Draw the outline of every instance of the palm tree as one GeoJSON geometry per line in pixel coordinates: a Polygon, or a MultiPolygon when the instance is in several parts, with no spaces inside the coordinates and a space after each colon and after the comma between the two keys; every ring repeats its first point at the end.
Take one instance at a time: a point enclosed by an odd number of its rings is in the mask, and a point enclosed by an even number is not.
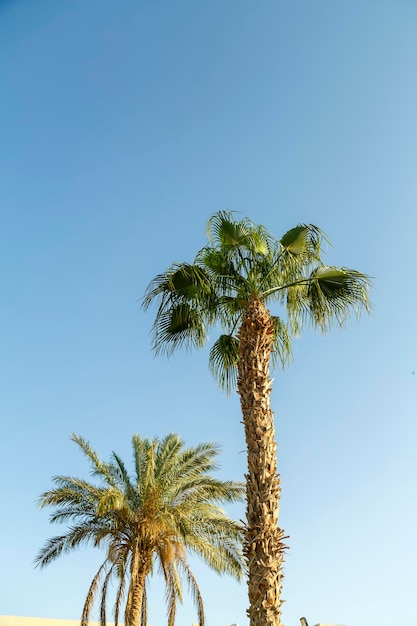
{"type": "Polygon", "coordinates": [[[41,495],[39,501],[40,507],[54,507],[50,519],[52,523],[71,523],[66,532],[47,541],[36,558],[36,564],[42,567],[83,544],[106,547],[106,556],[90,585],[82,613],[81,626],[87,626],[96,595],[101,591],[100,622],[105,626],[107,590],[112,577],[118,580],[114,616],[117,626],[123,601],[125,605],[124,620],[125,626],[147,626],[146,581],[158,563],[165,580],[169,626],[174,625],[177,603],[182,601],[181,577],[186,580],[197,608],[199,624],[204,625],[203,601],[197,582],[187,562],[187,553],[195,553],[219,574],[230,574],[239,579],[243,574],[243,558],[240,551],[242,527],[227,517],[219,505],[223,502],[235,502],[244,497],[244,484],[218,480],[210,474],[216,468],[217,446],[211,443],[204,443],[185,449],[183,440],[171,433],[161,440],[141,438],[136,434],[132,439],[134,472],[131,476],[121,458],[113,452],[109,463],[101,461],[88,442],[74,434],[72,439],[89,459],[96,483],[67,476],[58,476],[53,479],[55,487],[41,495]]]}
{"type": "Polygon", "coordinates": [[[280,483],[277,467],[273,414],[270,407],[271,380],[270,365],[287,364],[291,356],[291,337],[299,333],[305,320],[326,332],[335,321],[342,326],[351,312],[360,313],[361,309],[369,310],[368,289],[370,282],[367,276],[352,269],[324,265],[321,258],[321,242],[327,238],[315,225],[301,224],[290,230],[278,241],[265,228],[246,219],[236,219],[233,213],[221,211],[211,216],[207,227],[208,243],[197,254],[193,263],[175,263],[151,281],[142,302],[145,309],[155,301],[159,304],[153,328],[153,347],[156,353],[169,353],[182,346],[199,348],[205,345],[210,327],[221,327],[222,332],[211,348],[209,360],[210,369],[222,387],[229,391],[236,387],[240,397],[247,449],[246,500],[247,504],[244,549],[248,572],[249,617],[251,626],[276,626],[280,625],[282,568],[284,555],[284,533],[278,526],[280,483]],[[271,303],[281,304],[281,316],[273,315],[267,307],[271,303]]]}

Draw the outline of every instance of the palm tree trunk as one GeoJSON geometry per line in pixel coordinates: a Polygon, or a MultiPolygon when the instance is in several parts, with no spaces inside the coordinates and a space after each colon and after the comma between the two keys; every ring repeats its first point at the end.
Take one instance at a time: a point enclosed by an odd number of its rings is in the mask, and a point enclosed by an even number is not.
{"type": "Polygon", "coordinates": [[[247,505],[244,553],[248,567],[248,590],[250,606],[248,612],[251,626],[281,626],[281,602],[282,568],[284,557],[283,531],[279,529],[278,524],[280,489],[280,480],[277,471],[277,447],[275,439],[273,414],[270,408],[270,397],[272,382],[270,378],[269,368],[274,328],[270,315],[263,302],[253,298],[249,303],[243,318],[239,334],[238,390],[240,398],[246,440],[248,472],[246,476],[247,505]]]}
{"type": "Polygon", "coordinates": [[[129,590],[129,595],[126,609],[125,620],[125,626],[141,626],[141,610],[144,586],[144,580],[139,580],[136,578],[131,580],[131,590],[129,590]]]}
{"type": "Polygon", "coordinates": [[[146,577],[149,571],[150,562],[149,558],[145,558],[137,553],[132,556],[131,573],[131,578],[129,588],[125,614],[125,626],[146,626],[146,624],[142,624],[143,607],[143,603],[146,577]]]}

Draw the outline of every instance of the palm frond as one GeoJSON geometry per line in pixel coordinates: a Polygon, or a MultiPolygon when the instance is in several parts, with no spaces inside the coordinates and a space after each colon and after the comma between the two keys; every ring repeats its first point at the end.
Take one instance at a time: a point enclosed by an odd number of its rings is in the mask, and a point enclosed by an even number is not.
{"type": "Polygon", "coordinates": [[[99,458],[97,454],[93,449],[87,440],[78,435],[74,433],[71,436],[71,440],[75,442],[81,449],[84,453],[90,460],[93,468],[92,473],[93,476],[97,476],[102,478],[111,485],[115,486],[113,478],[108,468],[107,464],[103,463],[99,458]]]}
{"type": "Polygon", "coordinates": [[[118,489],[113,487],[111,487],[104,491],[100,499],[97,504],[96,513],[98,517],[102,517],[111,512],[116,510],[121,511],[124,507],[126,510],[126,499],[125,494],[118,489]]]}
{"type": "Polygon", "coordinates": [[[142,300],[142,307],[146,310],[153,303],[155,299],[160,299],[162,307],[159,312],[175,303],[192,300],[200,300],[203,296],[207,298],[212,294],[212,287],[209,274],[202,265],[198,264],[180,263],[175,263],[163,273],[156,276],[149,284],[142,300]]]}
{"type": "Polygon", "coordinates": [[[164,489],[170,489],[173,484],[173,475],[178,465],[179,454],[184,446],[184,442],[176,433],[170,433],[158,443],[158,453],[156,458],[155,473],[155,481],[164,489]]]}
{"type": "Polygon", "coordinates": [[[204,626],[205,622],[204,604],[198,583],[185,558],[179,558],[178,562],[181,568],[185,575],[188,586],[189,591],[191,594],[195,605],[197,610],[198,618],[198,622],[199,626],[204,626]]]}
{"type": "Polygon", "coordinates": [[[311,321],[314,325],[319,327],[324,331],[328,330],[335,321],[341,326],[348,318],[353,312],[357,318],[363,310],[370,311],[369,290],[371,283],[369,277],[355,270],[339,267],[322,266],[313,271],[309,281],[307,299],[311,321]]]}
{"type": "Polygon", "coordinates": [[[273,368],[279,363],[284,367],[288,364],[292,357],[292,350],[291,337],[286,323],[278,316],[270,316],[274,324],[274,340],[271,347],[272,348],[271,359],[273,368]]]}
{"type": "Polygon", "coordinates": [[[94,577],[90,585],[83,608],[81,619],[81,626],[88,626],[89,622],[89,619],[94,602],[95,595],[97,591],[102,574],[106,567],[107,563],[106,560],[100,567],[98,571],[94,577]]]}
{"type": "Polygon", "coordinates": [[[183,603],[183,599],[181,581],[178,575],[177,569],[173,560],[167,562],[161,561],[161,569],[163,573],[165,581],[165,599],[167,607],[167,622],[168,626],[174,626],[176,612],[177,602],[183,603]]]}
{"type": "Polygon", "coordinates": [[[312,264],[321,263],[321,244],[323,240],[327,241],[325,234],[313,224],[300,224],[290,230],[280,239],[276,266],[279,271],[281,285],[287,284],[289,285],[298,281],[309,274],[309,269],[312,264]]]}
{"type": "Polygon", "coordinates": [[[310,263],[319,260],[322,240],[328,241],[326,235],[319,228],[312,224],[300,224],[286,232],[280,240],[281,254],[285,253],[294,257],[302,257],[310,263]]]}
{"type": "Polygon", "coordinates": [[[119,487],[125,494],[132,507],[135,507],[137,504],[137,491],[130,477],[127,469],[122,459],[114,452],[112,452],[112,458],[115,464],[110,466],[110,471],[114,472],[119,487]]]}
{"type": "Polygon", "coordinates": [[[55,476],[52,481],[57,485],[57,489],[52,489],[42,494],[38,499],[37,503],[40,508],[44,508],[45,506],[58,505],[62,503],[71,504],[75,507],[83,505],[86,511],[95,503],[100,496],[101,492],[101,488],[86,481],[71,477],[63,476],[55,476]]]}
{"type": "Polygon", "coordinates": [[[223,247],[233,247],[245,245],[247,241],[249,230],[247,225],[244,220],[238,220],[234,219],[235,212],[219,211],[213,215],[208,220],[206,232],[209,240],[212,245],[223,247]]]}
{"type": "Polygon", "coordinates": [[[101,591],[100,614],[100,626],[107,626],[106,612],[107,594],[107,590],[113,571],[111,568],[107,573],[103,582],[101,591]]]}
{"type": "Polygon", "coordinates": [[[185,302],[173,306],[158,317],[153,327],[153,346],[156,354],[164,354],[169,355],[177,349],[184,347],[188,349],[193,348],[200,348],[204,346],[207,339],[207,331],[203,315],[200,307],[194,307],[190,304],[185,302]]]}
{"type": "Polygon", "coordinates": [[[122,601],[125,593],[126,575],[126,563],[123,567],[119,567],[117,572],[119,580],[119,584],[117,589],[114,610],[114,626],[118,626],[121,606],[122,601]]]}
{"type": "Polygon", "coordinates": [[[67,506],[63,505],[51,514],[49,518],[50,523],[61,523],[73,521],[94,524],[96,520],[96,508],[94,504],[94,508],[89,505],[88,511],[83,506],[75,507],[72,505],[67,506]]]}
{"type": "Polygon", "coordinates": [[[134,434],[132,438],[132,448],[135,470],[135,478],[136,488],[140,494],[142,491],[147,468],[147,458],[149,449],[152,445],[152,441],[149,439],[140,437],[139,434],[134,434]]]}
{"type": "Polygon", "coordinates": [[[239,342],[237,338],[232,335],[228,335],[222,334],[213,345],[210,351],[209,362],[209,367],[212,374],[217,381],[221,388],[225,389],[228,394],[237,387],[237,372],[238,352],[239,342]]]}
{"type": "Polygon", "coordinates": [[[210,542],[201,540],[203,535],[191,534],[188,535],[186,545],[189,550],[197,555],[201,558],[215,571],[220,574],[230,574],[238,580],[242,578],[244,570],[244,562],[242,552],[240,548],[243,537],[243,528],[241,524],[225,519],[224,515],[219,510],[217,515],[209,515],[205,513],[204,520],[200,518],[199,523],[204,527],[204,532],[210,536],[210,542]]]}

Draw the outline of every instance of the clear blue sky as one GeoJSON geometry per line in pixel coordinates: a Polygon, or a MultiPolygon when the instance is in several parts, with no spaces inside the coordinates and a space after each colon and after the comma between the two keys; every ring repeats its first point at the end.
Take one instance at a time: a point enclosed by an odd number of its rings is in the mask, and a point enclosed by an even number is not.
{"type": "MultiPolygon", "coordinates": [[[[417,481],[416,445],[417,353],[417,209],[417,3],[413,0],[287,0],[195,0],[1,0],[0,5],[0,178],[1,364],[1,518],[0,614],[77,619],[100,555],[86,551],[66,556],[42,572],[33,568],[34,555],[47,538],[61,529],[48,525],[48,512],[36,509],[37,495],[50,487],[52,474],[88,475],[88,466],[68,437],[73,431],[89,439],[104,458],[114,449],[128,460],[132,433],[158,437],[175,430],[190,444],[213,439],[222,445],[221,476],[241,480],[245,470],[244,441],[237,396],[225,397],[216,387],[207,369],[207,352],[156,360],[149,349],[152,314],[141,311],[138,302],[151,278],[174,261],[191,260],[203,243],[207,218],[218,209],[238,210],[279,236],[299,222],[313,222],[324,230],[334,245],[328,252],[328,262],[353,267],[374,276],[373,314],[325,336],[307,330],[294,346],[295,362],[284,372],[276,370],[273,397],[283,487],[281,524],[290,536],[286,565],[284,623],[295,626],[304,614],[312,625],[320,621],[359,626],[415,624],[417,481]]],[[[214,575],[197,562],[193,564],[206,604],[208,626],[246,625],[246,587],[214,575]]],[[[152,583],[150,622],[155,626],[166,623],[158,580],[152,583]]],[[[186,626],[197,619],[188,596],[177,623],[186,626]]],[[[243,518],[244,505],[229,512],[243,518]]]]}

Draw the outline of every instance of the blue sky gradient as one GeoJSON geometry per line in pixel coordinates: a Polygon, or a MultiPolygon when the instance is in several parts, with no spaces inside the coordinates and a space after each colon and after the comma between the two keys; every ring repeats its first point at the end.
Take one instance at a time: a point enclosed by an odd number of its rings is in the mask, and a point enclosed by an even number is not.
{"type": "MultiPolygon", "coordinates": [[[[289,1],[81,0],[3,0],[0,4],[0,205],[1,209],[0,380],[2,503],[1,614],[79,619],[85,594],[101,555],[88,550],[64,557],[42,572],[34,569],[33,559],[46,538],[61,530],[48,524],[48,512],[36,510],[37,496],[50,487],[52,474],[88,475],[88,467],[69,437],[71,431],[83,435],[106,458],[113,449],[129,460],[131,435],[158,436],[177,431],[190,446],[200,441],[217,441],[222,447],[220,476],[241,480],[245,471],[244,439],[237,396],[227,397],[216,388],[207,368],[208,351],[155,359],[150,350],[151,313],[142,312],[138,303],[152,277],[175,261],[191,260],[204,243],[205,222],[220,208],[238,211],[269,228],[278,237],[299,222],[315,223],[329,235],[328,262],[358,269],[374,277],[373,314],[324,337],[307,329],[294,344],[295,360],[285,372],[276,371],[273,396],[283,489],[280,522],[290,536],[284,583],[284,623],[291,626],[304,614],[310,622],[344,623],[348,626],[388,626],[415,622],[417,384],[416,325],[417,209],[417,5],[413,0],[289,1]]],[[[246,587],[219,577],[192,562],[206,603],[207,625],[246,624],[246,587]]],[[[158,579],[151,582],[150,623],[156,626],[166,623],[158,579]]],[[[189,626],[197,617],[187,596],[176,623],[189,626]]],[[[229,510],[236,518],[244,518],[244,505],[229,510]]]]}

